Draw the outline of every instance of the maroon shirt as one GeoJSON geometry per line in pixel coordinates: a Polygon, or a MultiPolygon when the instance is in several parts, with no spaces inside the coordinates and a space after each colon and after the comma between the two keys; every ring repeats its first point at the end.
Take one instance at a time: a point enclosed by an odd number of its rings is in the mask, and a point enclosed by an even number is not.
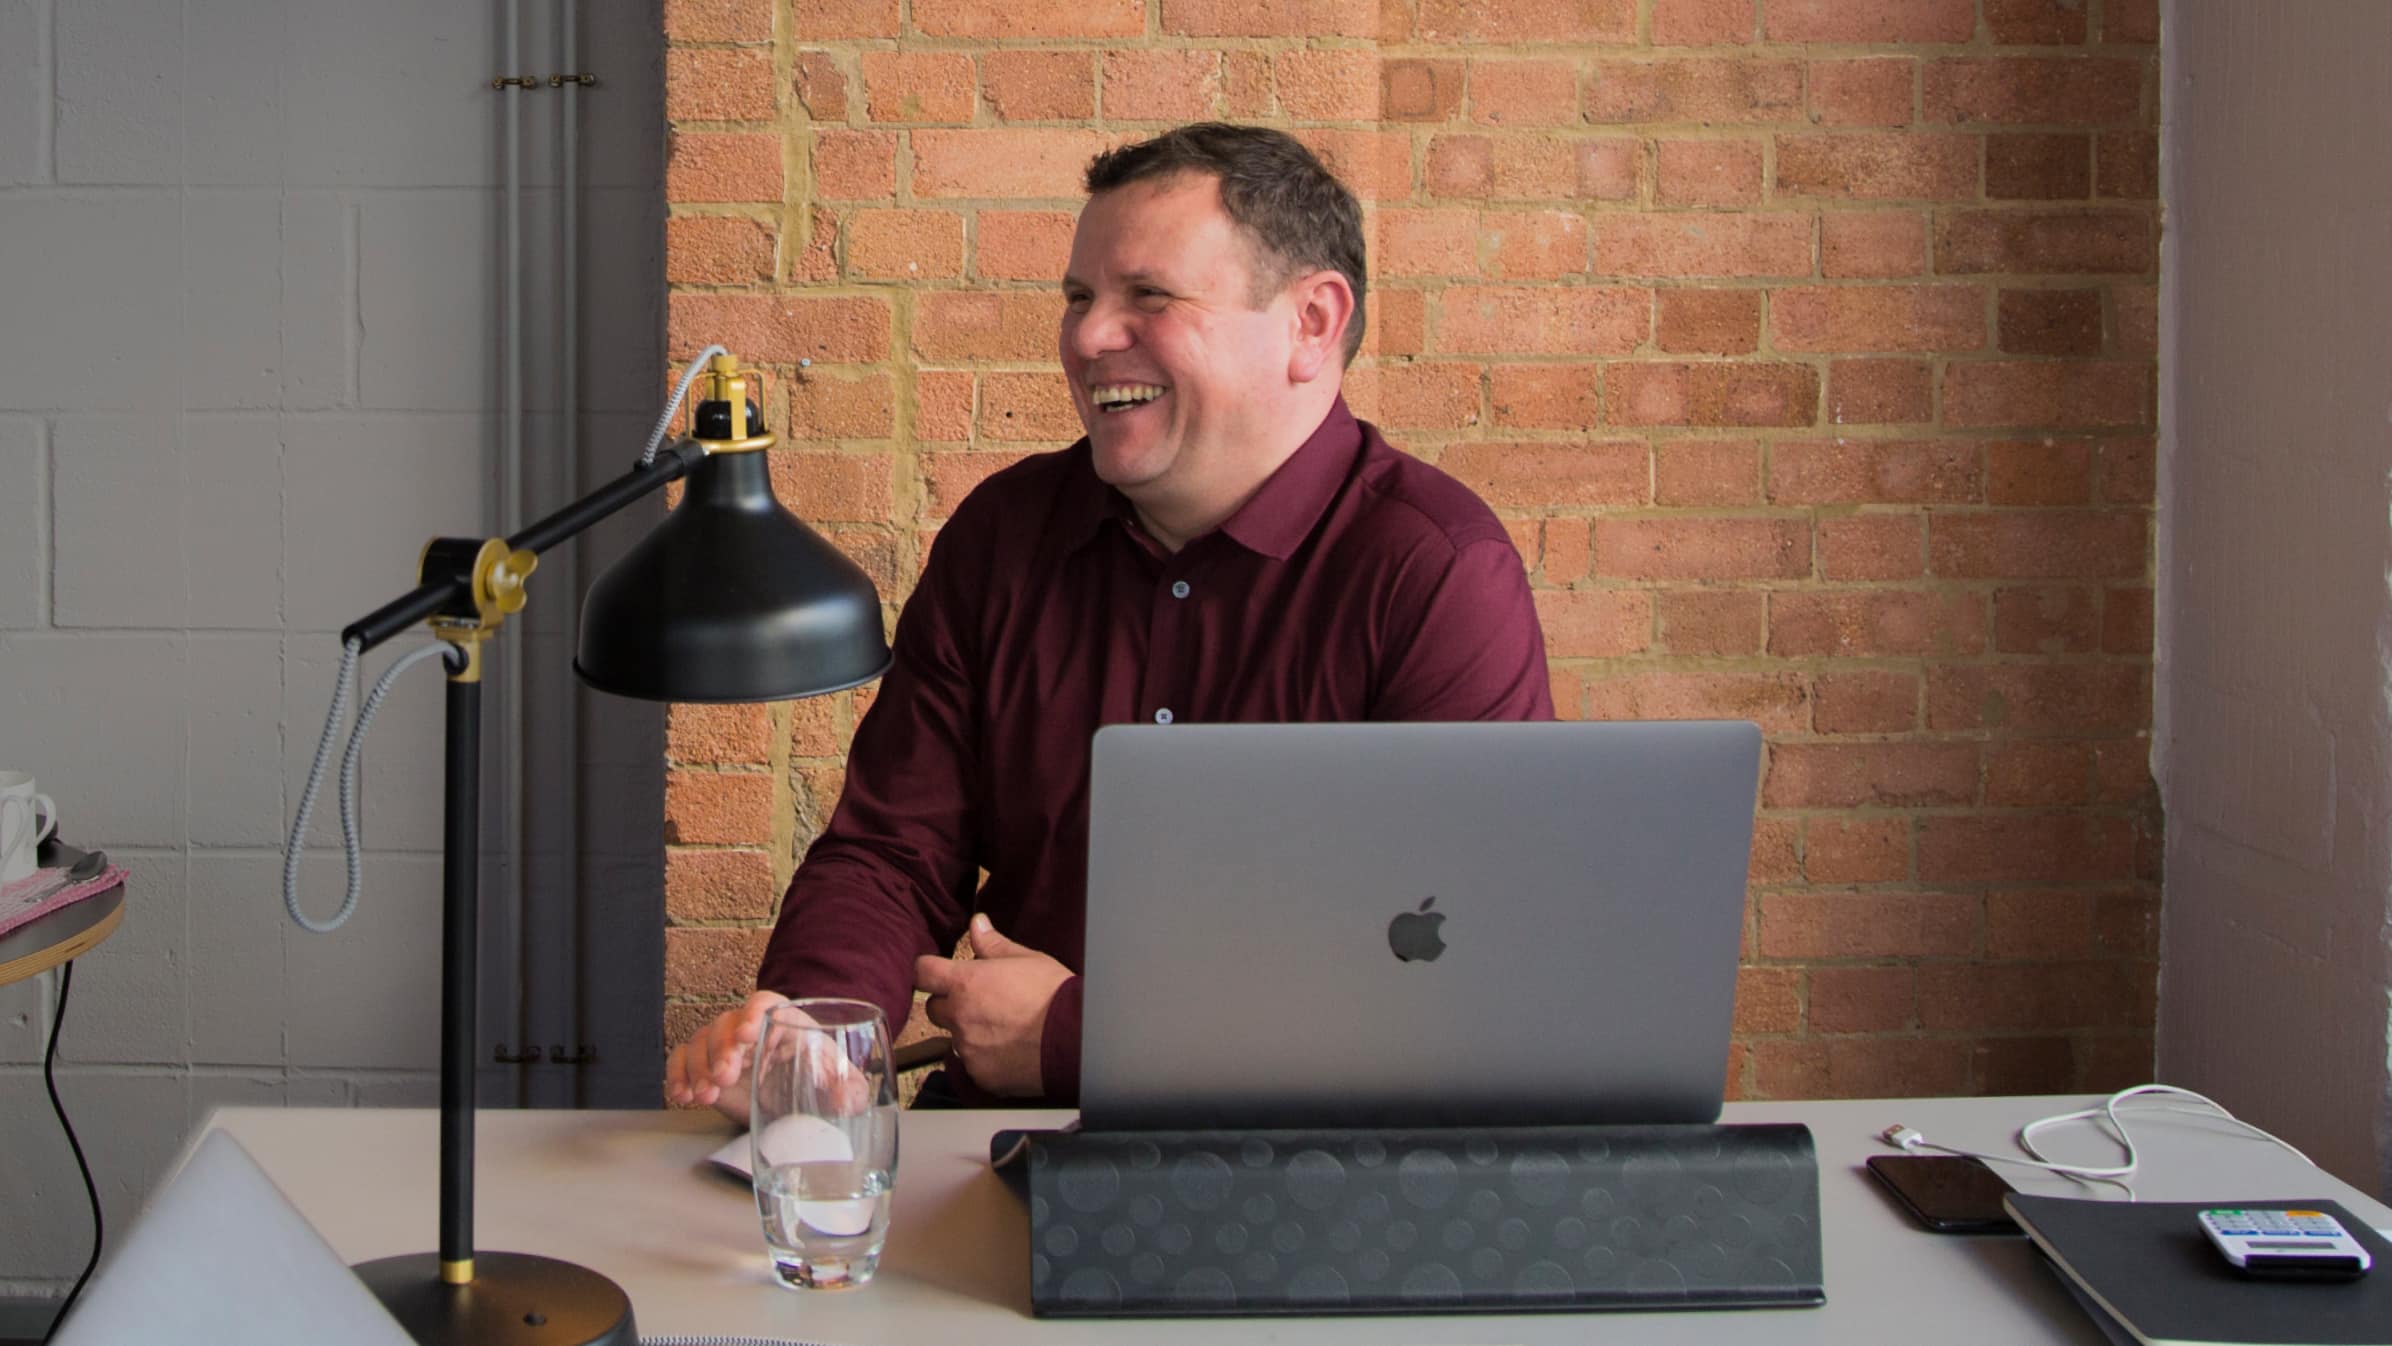
{"type": "MultiPolygon", "coordinates": [[[[938,535],[925,571],[896,628],[893,665],[853,740],[841,802],[792,880],[757,983],[790,994],[854,996],[880,1004],[894,1029],[911,1009],[916,956],[950,952],[978,908],[1008,937],[1082,970],[1091,735],[1106,723],[1547,720],[1553,715],[1544,645],[1520,558],[1494,514],[1460,482],[1397,450],[1339,402],[1300,449],[1220,528],[1169,554],[1143,534],[1125,497],[1095,477],[1086,443],[1023,460],[975,488],[938,535]]],[[[1082,981],[1074,975],[1051,1001],[1042,1042],[1043,1088],[1051,1103],[1077,1100],[1082,981]]],[[[958,1092],[975,1102],[987,1096],[960,1078],[958,1092]]]]}

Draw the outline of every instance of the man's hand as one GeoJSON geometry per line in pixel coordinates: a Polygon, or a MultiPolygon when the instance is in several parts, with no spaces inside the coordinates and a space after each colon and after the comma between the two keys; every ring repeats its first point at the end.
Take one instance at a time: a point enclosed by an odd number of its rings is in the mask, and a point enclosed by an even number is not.
{"type": "Polygon", "coordinates": [[[789,1000],[777,992],[759,990],[751,994],[740,1008],[723,1013],[670,1053],[663,1085],[666,1099],[675,1106],[710,1105],[744,1125],[749,1117],[747,1065],[768,1010],[789,1000]]]}
{"type": "Polygon", "coordinates": [[[1001,1096],[1030,1096],[1042,1093],[1041,1046],[1047,1009],[1056,992],[1073,974],[1056,959],[1002,937],[984,915],[975,915],[969,931],[975,958],[963,962],[930,955],[916,959],[916,987],[931,995],[925,1010],[932,1022],[954,1036],[954,1058],[977,1085],[1001,1096]]]}

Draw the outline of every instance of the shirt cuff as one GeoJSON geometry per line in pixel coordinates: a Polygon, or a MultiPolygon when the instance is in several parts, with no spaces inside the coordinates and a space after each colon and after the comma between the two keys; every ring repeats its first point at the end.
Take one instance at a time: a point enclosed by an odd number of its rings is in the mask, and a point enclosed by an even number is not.
{"type": "Polygon", "coordinates": [[[1050,1106],[1069,1106],[1077,1104],[1081,1050],[1083,979],[1075,974],[1058,987],[1046,1010],[1040,1051],[1041,1092],[1050,1106]]]}

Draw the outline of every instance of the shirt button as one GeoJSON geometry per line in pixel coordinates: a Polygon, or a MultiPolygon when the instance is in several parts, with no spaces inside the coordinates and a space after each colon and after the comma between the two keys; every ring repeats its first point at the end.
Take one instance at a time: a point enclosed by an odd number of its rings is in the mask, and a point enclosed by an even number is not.
{"type": "Polygon", "coordinates": [[[1177,599],[1184,599],[1188,597],[1191,591],[1190,585],[1185,581],[1175,581],[1171,587],[1171,595],[1177,599]]]}
{"type": "Polygon", "coordinates": [[[1173,713],[1168,707],[1156,710],[1154,717],[1155,722],[1160,725],[1170,725],[1174,719],[1173,713]]]}

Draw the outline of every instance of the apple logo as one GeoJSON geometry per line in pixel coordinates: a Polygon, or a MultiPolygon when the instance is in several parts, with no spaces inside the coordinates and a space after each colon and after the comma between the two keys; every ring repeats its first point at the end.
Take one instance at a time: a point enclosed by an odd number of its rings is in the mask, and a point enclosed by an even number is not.
{"type": "Polygon", "coordinates": [[[1388,930],[1388,941],[1393,952],[1400,961],[1432,962],[1445,952],[1446,946],[1439,933],[1438,927],[1446,918],[1443,913],[1434,913],[1429,910],[1436,899],[1432,896],[1422,902],[1417,911],[1397,914],[1391,921],[1388,930]]]}

